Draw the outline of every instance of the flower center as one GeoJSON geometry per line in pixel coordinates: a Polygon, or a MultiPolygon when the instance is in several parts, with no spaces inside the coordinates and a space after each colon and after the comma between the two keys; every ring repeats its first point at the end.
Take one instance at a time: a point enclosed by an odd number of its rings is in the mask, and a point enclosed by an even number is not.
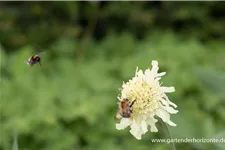
{"type": "Polygon", "coordinates": [[[132,107],[133,113],[134,116],[139,115],[137,116],[144,115],[145,115],[152,112],[156,106],[157,103],[156,98],[156,93],[157,93],[155,89],[157,87],[150,87],[148,83],[144,80],[140,78],[138,79],[140,80],[135,80],[137,81],[132,83],[130,82],[127,83],[125,88],[122,91],[126,92],[126,95],[130,102],[136,100],[132,107]]]}

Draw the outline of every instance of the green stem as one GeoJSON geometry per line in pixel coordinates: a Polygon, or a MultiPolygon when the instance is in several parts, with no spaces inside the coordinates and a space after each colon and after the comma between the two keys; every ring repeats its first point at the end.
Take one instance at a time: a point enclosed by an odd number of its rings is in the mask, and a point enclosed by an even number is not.
{"type": "MultiPolygon", "coordinates": [[[[171,138],[172,140],[172,136],[170,131],[166,123],[164,122],[160,119],[159,118],[161,125],[162,123],[162,127],[166,129],[168,132],[170,140],[171,138]]],[[[170,142],[172,143],[173,150],[177,150],[176,149],[174,142],[170,142]]],[[[164,131],[166,134],[165,130],[164,131]]]]}

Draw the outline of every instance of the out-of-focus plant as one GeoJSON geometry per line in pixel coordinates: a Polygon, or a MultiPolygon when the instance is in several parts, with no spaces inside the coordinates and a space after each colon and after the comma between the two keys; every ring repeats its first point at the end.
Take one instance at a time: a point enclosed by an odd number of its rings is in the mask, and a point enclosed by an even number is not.
{"type": "MultiPolygon", "coordinates": [[[[127,132],[120,132],[115,129],[115,122],[113,118],[117,110],[116,105],[117,99],[115,98],[119,93],[118,87],[121,87],[121,81],[125,81],[133,76],[133,71],[138,65],[140,69],[148,68],[152,60],[158,60],[160,63],[159,72],[170,72],[163,80],[163,84],[176,86],[176,92],[169,97],[179,106],[179,114],[170,117],[177,124],[177,128],[170,128],[173,138],[193,138],[212,137],[224,129],[224,109],[223,105],[217,105],[218,97],[212,92],[206,92],[205,87],[198,84],[201,80],[197,78],[193,72],[193,68],[203,68],[206,66],[213,69],[221,69],[222,65],[217,62],[208,60],[215,60],[220,51],[224,49],[224,43],[217,43],[217,47],[212,51],[210,46],[205,46],[199,43],[195,39],[185,40],[166,32],[151,35],[141,41],[137,40],[129,33],[125,33],[120,35],[114,34],[110,34],[100,42],[90,39],[86,44],[85,49],[84,58],[81,62],[77,62],[75,53],[77,46],[77,41],[67,37],[62,37],[46,48],[40,48],[39,51],[46,51],[46,55],[42,58],[42,66],[36,66],[29,68],[24,61],[32,55],[34,50],[29,44],[10,54],[1,49],[1,82],[0,86],[1,90],[1,131],[0,149],[12,149],[12,129],[16,129],[19,142],[20,149],[53,149],[57,150],[66,149],[105,149],[140,149],[147,150],[150,148],[154,150],[167,149],[171,146],[164,143],[149,143],[149,138],[164,138],[163,133],[151,134],[145,134],[140,142],[136,140],[127,132]]],[[[202,150],[213,148],[205,144],[200,145],[191,143],[176,143],[177,149],[187,149],[194,148],[202,150]]]]}
{"type": "Polygon", "coordinates": [[[64,1],[66,2],[35,2],[27,4],[23,2],[18,2],[14,3],[10,2],[1,2],[0,5],[0,40],[7,49],[7,51],[11,51],[16,50],[19,46],[31,44],[45,45],[46,46],[53,43],[58,37],[67,36],[74,38],[79,38],[86,34],[89,29],[93,27],[93,31],[90,36],[97,40],[102,39],[112,31],[118,33],[125,31],[129,32],[138,39],[142,39],[148,35],[147,31],[152,32],[156,30],[170,30],[179,34],[183,37],[193,37],[205,42],[215,38],[218,40],[224,40],[225,36],[224,25],[225,27],[224,16],[225,12],[224,9],[225,3],[216,1],[214,2],[196,2],[192,3],[188,2],[170,2],[162,1],[154,2],[152,1],[138,2],[78,2],[64,1]],[[97,24],[93,26],[92,24],[97,24]]]}

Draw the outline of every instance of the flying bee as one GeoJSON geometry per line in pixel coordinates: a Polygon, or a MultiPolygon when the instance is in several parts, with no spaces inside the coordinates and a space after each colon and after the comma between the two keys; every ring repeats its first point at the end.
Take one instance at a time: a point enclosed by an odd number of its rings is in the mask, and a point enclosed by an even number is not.
{"type": "Polygon", "coordinates": [[[41,65],[41,60],[40,56],[44,55],[45,53],[46,52],[41,52],[41,53],[34,55],[29,58],[26,63],[31,67],[35,64],[38,63],[41,65]]]}
{"type": "Polygon", "coordinates": [[[126,118],[130,118],[132,114],[132,106],[136,100],[134,100],[134,101],[130,103],[128,99],[126,98],[124,99],[123,100],[119,102],[119,109],[115,117],[117,119],[126,118]]]}

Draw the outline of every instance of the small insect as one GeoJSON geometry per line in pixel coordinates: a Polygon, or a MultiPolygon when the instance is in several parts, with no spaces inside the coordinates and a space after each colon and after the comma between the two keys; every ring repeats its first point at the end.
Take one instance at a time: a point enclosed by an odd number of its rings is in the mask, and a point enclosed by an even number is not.
{"type": "Polygon", "coordinates": [[[45,53],[46,52],[41,52],[41,53],[34,55],[29,58],[26,63],[31,67],[35,64],[38,63],[41,65],[41,60],[40,56],[44,55],[45,53]]]}
{"type": "Polygon", "coordinates": [[[131,103],[130,104],[127,98],[123,99],[119,104],[119,110],[116,115],[115,118],[118,119],[122,118],[122,117],[126,118],[130,118],[132,114],[132,106],[136,100],[135,100],[131,103]]]}

